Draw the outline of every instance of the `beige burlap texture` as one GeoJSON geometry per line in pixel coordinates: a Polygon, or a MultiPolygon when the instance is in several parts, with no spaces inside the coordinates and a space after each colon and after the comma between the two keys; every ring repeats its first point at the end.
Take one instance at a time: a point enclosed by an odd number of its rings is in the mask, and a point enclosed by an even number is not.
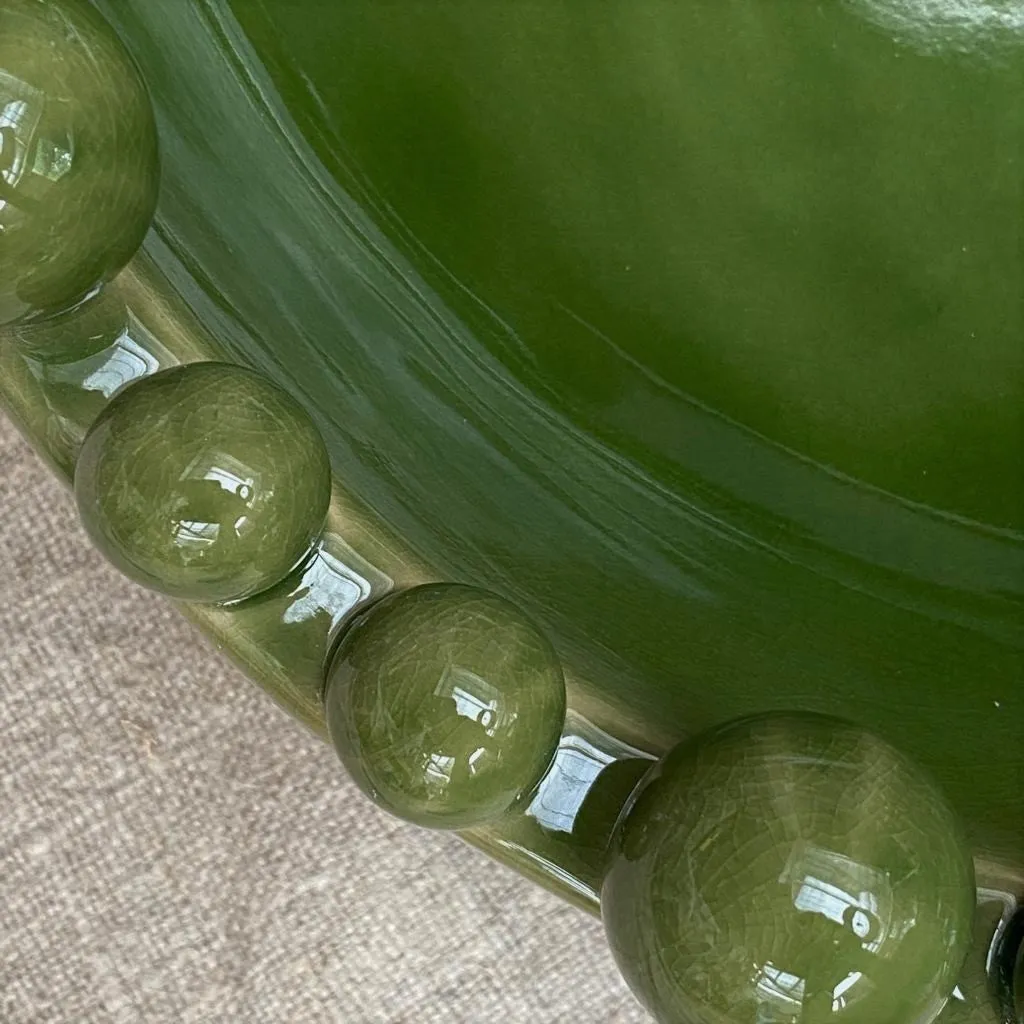
{"type": "Polygon", "coordinates": [[[164,601],[121,579],[90,547],[76,520],[72,499],[0,414],[0,1009],[1,1024],[44,1024],[98,1022],[169,1024],[413,1024],[590,1022],[600,1024],[648,1022],[617,975],[598,923],[449,836],[427,833],[393,820],[366,802],[345,777],[332,751],[299,727],[219,655],[164,601]]]}

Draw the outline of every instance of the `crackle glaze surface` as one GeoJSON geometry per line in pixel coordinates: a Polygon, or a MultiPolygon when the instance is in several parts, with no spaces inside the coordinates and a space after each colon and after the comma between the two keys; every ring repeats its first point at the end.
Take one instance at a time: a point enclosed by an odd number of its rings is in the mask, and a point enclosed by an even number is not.
{"type": "MultiPolygon", "coordinates": [[[[427,825],[465,826],[466,839],[594,911],[609,867],[607,918],[627,974],[664,1020],[729,1020],[743,1012],[735,952],[763,947],[763,988],[798,994],[772,956],[801,967],[806,1020],[874,1013],[897,1024],[931,1018],[975,1024],[1012,1020],[1024,877],[1024,538],[1021,154],[1024,25],[1005,4],[965,0],[962,19],[922,0],[794,5],[609,2],[595,19],[569,6],[288,2],[96,0],[142,69],[142,79],[93,11],[75,0],[0,0],[0,23],[32,37],[0,53],[0,87],[31,63],[54,84],[32,143],[44,156],[56,143],[47,117],[82,113],[59,89],[83,42],[110,56],[69,170],[34,207],[33,179],[4,166],[0,216],[50,211],[57,220],[0,220],[0,265],[30,243],[53,273],[42,292],[10,284],[32,260],[18,255],[0,286],[0,327],[0,386],[10,412],[62,475],[76,475],[83,519],[103,548],[131,576],[168,593],[295,716],[334,739],[366,789],[391,808],[427,825]],[[772,872],[796,819],[811,846],[896,880],[892,921],[918,899],[921,920],[865,970],[849,935],[876,922],[808,913],[772,872]],[[772,707],[838,715],[853,722],[807,732],[824,762],[852,735],[861,819],[841,803],[839,762],[820,778],[803,754],[763,786],[766,745],[737,726],[698,740],[728,772],[686,778],[678,750],[650,778],[674,779],[663,812],[628,797],[650,763],[681,740],[772,707]],[[766,896],[786,941],[728,900],[715,912],[731,928],[728,954],[710,939],[700,948],[706,1004],[685,1006],[674,986],[685,963],[681,908],[721,895],[715,855],[766,896]],[[418,586],[442,578],[488,588],[487,613],[420,614],[418,586]],[[422,712],[452,665],[494,687],[473,716],[454,697],[422,712]],[[141,238],[157,177],[144,81],[155,103],[162,161],[159,212],[143,253],[101,290],[141,238]],[[734,800],[738,817],[693,851],[675,826],[734,800]],[[975,860],[979,912],[974,932],[963,925],[967,896],[961,841],[975,860]],[[627,862],[636,835],[655,832],[672,856],[627,862]],[[515,723],[482,742],[484,706],[513,708],[515,723]],[[122,115],[139,149],[93,135],[122,115]],[[83,29],[48,44],[56,11],[83,29]],[[777,799],[741,814],[743,794],[771,792],[777,799]],[[693,861],[693,880],[673,874],[676,853],[693,861]],[[704,803],[671,797],[694,786],[715,796],[704,803]],[[323,706],[324,670],[336,648],[335,675],[323,706]],[[907,826],[901,855],[883,837],[907,826]],[[70,244],[45,252],[59,227],[70,244]]],[[[771,741],[801,750],[803,727],[771,741]]]]}
{"type": "Polygon", "coordinates": [[[438,576],[482,586],[514,601],[544,625],[578,677],[575,702],[599,728],[657,750],[727,719],[776,707],[841,714],[889,740],[936,775],[978,847],[1018,864],[1024,841],[1020,723],[1024,718],[1024,566],[1021,411],[1024,407],[1019,180],[1012,169],[1024,137],[1021,35],[1009,24],[973,47],[900,35],[858,3],[798,6],[610,4],[608,18],[579,20],[570,4],[534,17],[532,5],[419,5],[405,16],[394,5],[309,3],[305,18],[289,3],[100,4],[148,69],[161,129],[165,181],[151,254],[211,334],[216,352],[263,370],[301,395],[323,432],[337,476],[438,576]]]}
{"type": "Polygon", "coordinates": [[[74,1],[58,4],[29,0],[5,0],[0,6],[0,324],[58,312],[117,273],[137,250],[149,226],[156,204],[159,178],[156,131],[149,97],[139,72],[107,24],[88,3],[74,1]]]}
{"type": "Polygon", "coordinates": [[[347,630],[327,674],[326,714],[330,735],[350,772],[378,803],[404,818],[435,827],[464,828],[501,818],[535,788],[552,764],[563,728],[566,702],[561,666],[549,641],[517,608],[494,596],[459,584],[433,584],[391,595],[359,616],[347,630]]]}
{"type": "Polygon", "coordinates": [[[94,542],[128,577],[178,599],[217,603],[241,600],[279,583],[309,554],[323,527],[330,499],[330,470],[324,446],[310,418],[288,395],[253,371],[226,364],[197,363],[165,370],[129,387],[102,411],[84,441],[75,470],[75,492],[82,521],[94,542]]]}
{"type": "Polygon", "coordinates": [[[645,779],[617,834],[611,867],[602,889],[602,912],[612,945],[626,978],[659,1021],[744,1024],[906,1024],[933,1019],[952,994],[972,942],[975,889],[973,867],[954,814],[932,782],[891,747],[847,724],[820,716],[780,715],[742,720],[679,746],[645,779]]]}

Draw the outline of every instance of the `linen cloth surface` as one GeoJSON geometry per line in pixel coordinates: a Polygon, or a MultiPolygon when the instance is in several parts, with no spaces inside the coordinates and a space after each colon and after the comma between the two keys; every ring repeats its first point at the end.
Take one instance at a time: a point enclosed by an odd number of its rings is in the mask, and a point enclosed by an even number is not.
{"type": "Polygon", "coordinates": [[[642,1024],[649,1021],[619,979],[598,922],[450,836],[423,831],[390,818],[366,801],[346,778],[332,750],[294,722],[226,660],[166,601],[122,579],[90,546],[77,521],[72,497],[0,414],[0,986],[2,1024],[135,1024],[429,1024],[433,1022],[642,1024]]]}

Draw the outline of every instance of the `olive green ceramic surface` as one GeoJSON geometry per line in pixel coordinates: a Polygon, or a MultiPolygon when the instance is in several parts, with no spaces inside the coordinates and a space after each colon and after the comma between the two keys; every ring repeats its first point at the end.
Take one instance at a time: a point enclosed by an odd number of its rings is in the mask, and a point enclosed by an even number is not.
{"type": "Polygon", "coordinates": [[[1016,996],[1013,1002],[1013,1010],[1017,1013],[1018,1017],[1024,1017],[1024,946],[1023,944],[1017,955],[1017,963],[1014,978],[1014,989],[1016,996]]]}
{"type": "Polygon", "coordinates": [[[282,581],[310,555],[325,523],[330,497],[330,469],[324,446],[310,418],[293,399],[259,375],[233,365],[201,362],[165,370],[120,393],[97,417],[79,453],[75,474],[75,490],[80,516],[94,542],[128,577],[176,598],[221,604],[254,595],[282,581]]]}
{"type": "Polygon", "coordinates": [[[973,867],[952,812],[930,780],[893,749],[857,729],[824,717],[781,714],[743,720],[681,745],[645,779],[617,834],[611,867],[602,889],[602,912],[613,949],[628,981],[660,1022],[822,1024],[833,1021],[879,1024],[931,1020],[952,994],[972,942],[975,891],[973,867]]]}
{"type": "Polygon", "coordinates": [[[685,472],[703,468],[682,405],[697,400],[813,460],[907,499],[992,526],[1024,528],[1024,476],[1020,471],[1024,361],[1020,234],[1024,70],[1021,7],[1003,0],[794,2],[611,0],[596,10],[574,3],[303,3],[304,18],[290,1],[230,3],[316,153],[339,179],[372,190],[382,222],[410,253],[414,239],[438,264],[419,264],[464,317],[478,299],[476,340],[549,402],[673,489],[686,490],[685,472]],[[461,296],[441,268],[470,291],[461,296]]]}
{"type": "Polygon", "coordinates": [[[355,619],[347,630],[328,670],[325,701],[329,733],[350,772],[376,801],[398,815],[434,827],[463,828],[501,818],[535,789],[554,759],[565,719],[566,701],[561,667],[548,639],[512,605],[485,592],[454,584],[431,584],[390,595],[355,619]]]}
{"type": "MultiPolygon", "coordinates": [[[[890,972],[859,1005],[894,1024],[923,1020],[948,996],[942,1020],[986,1024],[1013,1019],[1024,874],[1024,335],[1021,158],[1024,147],[1024,18],[999,0],[673,3],[525,4],[95,0],[140,69],[83,3],[0,0],[0,25],[39,23],[27,44],[0,37],[0,84],[34,66],[33,104],[75,126],[83,108],[40,54],[56,8],[84,20],[62,45],[108,54],[82,134],[82,159],[33,207],[25,178],[4,167],[0,217],[31,207],[37,218],[0,223],[1,319],[0,392],[10,413],[61,474],[78,477],[83,519],[108,553],[133,576],[192,602],[182,608],[293,714],[323,735],[325,668],[336,651],[327,715],[398,714],[423,680],[402,671],[396,690],[345,704],[368,664],[434,665],[461,635],[489,656],[472,668],[534,725],[495,742],[516,769],[469,806],[466,771],[425,810],[404,783],[370,782],[343,727],[330,730],[368,789],[391,808],[427,824],[477,824],[465,838],[593,911],[606,876],[622,892],[623,846],[651,828],[674,850],[681,823],[708,810],[671,795],[651,819],[628,798],[657,755],[732,718],[779,709],[841,716],[818,743],[824,760],[855,736],[861,816],[831,801],[805,764],[779,803],[747,809],[751,821],[808,820],[808,842],[892,878],[891,821],[907,825],[905,856],[922,865],[912,893],[951,892],[891,958],[915,988],[896,993],[890,972]],[[268,502],[240,546],[214,544],[198,580],[174,543],[192,459],[258,470],[268,502]],[[420,615],[353,655],[375,619],[437,579],[486,588],[502,622],[536,622],[515,641],[434,628],[420,615]],[[963,921],[971,884],[955,880],[962,834],[979,879],[972,939],[963,921]],[[141,237],[159,177],[159,209],[142,253],[102,291],[141,237]],[[521,642],[537,656],[496,675],[489,657],[521,642]],[[22,238],[51,270],[24,291],[22,238]],[[103,125],[131,125],[131,143],[93,144],[103,125]],[[147,89],[156,113],[162,168],[157,172],[147,89]],[[213,397],[196,382],[208,372],[224,377],[213,397]],[[106,197],[127,195],[114,218],[106,197]]],[[[728,1021],[637,978],[681,970],[672,942],[629,933],[631,914],[675,922],[691,893],[714,896],[723,879],[694,883],[657,869],[658,908],[631,897],[616,948],[642,951],[634,983],[666,1020],[728,1021]]],[[[709,733],[687,750],[720,749],[724,776],[689,775],[678,752],[649,776],[718,795],[769,793],[742,780],[765,769],[765,746],[709,733]]],[[[735,854],[735,892],[759,884],[786,844],[771,833],[735,854]]],[[[833,962],[813,950],[828,913],[807,920],[785,905],[823,975],[847,963],[852,923],[833,962]]],[[[446,704],[433,735],[474,754],[446,704]]],[[[720,908],[732,936],[759,926],[737,900],[720,908]]],[[[231,486],[195,521],[231,527],[231,486]]],[[[704,962],[709,986],[733,968],[713,958],[704,962]]],[[[395,769],[401,748],[379,747],[373,755],[395,769]]],[[[819,993],[809,1023],[834,1012],[819,993]]],[[[49,153],[49,128],[31,143],[49,153]]]]}
{"type": "Polygon", "coordinates": [[[85,1],[53,5],[34,0],[6,0],[0,11],[0,324],[58,312],[116,274],[139,247],[152,217],[158,190],[157,143],[151,106],[142,78],[106,24],[85,1]]]}
{"type": "MultiPolygon", "coordinates": [[[[1024,556],[1020,534],[1020,254],[1013,242],[1021,213],[1011,164],[1019,142],[1019,37],[1007,29],[972,53],[895,36],[854,5],[794,5],[786,23],[741,4],[613,7],[607,23],[559,5],[557,27],[525,5],[443,5],[312,4],[301,18],[293,4],[241,4],[105,5],[147,71],[162,134],[164,185],[152,254],[211,332],[219,353],[265,370],[302,395],[325,437],[337,475],[441,575],[482,585],[514,599],[555,634],[557,647],[582,678],[603,727],[660,747],[721,720],[778,706],[840,713],[889,738],[936,773],[977,843],[1013,857],[1024,847],[1020,746],[1024,556]],[[644,318],[654,298],[633,298],[625,322],[580,299],[540,250],[493,269],[521,248],[508,222],[547,247],[567,247],[580,275],[623,245],[643,251],[652,265],[625,259],[653,296],[672,235],[681,262],[661,305],[700,304],[692,319],[681,309],[656,333],[644,318]],[[739,358],[747,291],[766,274],[760,325],[807,343],[776,368],[739,358]],[[573,205],[542,204],[525,185],[498,174],[524,161],[544,181],[554,152],[580,193],[573,205]],[[712,252],[654,188],[678,184],[676,205],[715,192],[699,209],[721,243],[712,252]],[[468,280],[444,273],[432,250],[476,232],[468,280]],[[949,322],[920,299],[920,323],[892,313],[924,289],[957,307],[949,322]],[[597,330],[530,313],[536,295],[564,305],[597,330]],[[635,220],[596,214],[612,186],[637,207],[635,220]],[[792,124],[775,146],[761,124],[773,102],[792,124]],[[485,186],[531,216],[492,217],[503,203],[477,201],[485,186]],[[594,153],[566,151],[585,114],[594,153]],[[405,111],[404,149],[384,145],[397,111],[405,111]],[[604,97],[623,97],[654,119],[646,127],[604,97]],[[589,378],[606,382],[585,408],[573,397],[589,378]],[[692,382],[665,377],[664,360],[694,367],[692,382]],[[713,357],[736,371],[714,379],[696,370],[713,357]],[[763,225],[734,224],[728,211],[761,211],[763,225]],[[954,325],[974,317],[990,326],[973,340],[954,325]],[[663,165],[688,137],[693,163],[663,165]],[[963,207],[974,226],[951,251],[963,207]],[[849,260],[824,258],[831,244],[854,247],[849,260]],[[501,105],[526,134],[489,115],[501,105]],[[763,305],[784,300],[787,327],[763,305]],[[429,174],[431,152],[451,172],[429,174]],[[934,425],[966,423],[947,439],[934,425]]],[[[756,343],[766,359],[782,342],[778,332],[756,343]]],[[[622,303],[623,291],[602,276],[601,294],[622,303]]]]}
{"type": "Polygon", "coordinates": [[[80,363],[115,346],[129,331],[129,314],[125,303],[114,288],[108,287],[95,297],[49,317],[33,322],[22,323],[12,329],[17,348],[23,355],[49,367],[80,363]]]}

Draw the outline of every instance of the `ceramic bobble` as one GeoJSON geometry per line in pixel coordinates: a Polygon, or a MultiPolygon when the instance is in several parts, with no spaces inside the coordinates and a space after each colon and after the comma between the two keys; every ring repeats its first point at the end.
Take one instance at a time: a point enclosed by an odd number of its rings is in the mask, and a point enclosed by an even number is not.
{"type": "Polygon", "coordinates": [[[354,621],[344,636],[328,671],[325,708],[331,737],[347,769],[375,801],[399,816],[430,828],[464,828],[493,821],[515,807],[540,781],[554,758],[565,717],[566,699],[561,666],[551,645],[537,627],[508,601],[476,588],[453,584],[427,584],[383,598],[354,621]]]}
{"type": "Polygon", "coordinates": [[[114,33],[89,4],[75,0],[0,0],[0,201],[0,325],[52,316],[79,302],[119,272],[139,248],[154,216],[159,183],[157,133],[150,99],[138,69],[114,33]]]}
{"type": "Polygon", "coordinates": [[[614,954],[632,989],[662,1024],[924,1024],[935,1017],[952,994],[971,943],[975,895],[973,865],[955,816],[933,782],[889,744],[846,722],[810,714],[771,714],[734,722],[676,747],[643,781],[620,822],[602,895],[602,913],[614,954]]]}
{"type": "Polygon", "coordinates": [[[227,603],[255,595],[282,580],[310,554],[324,526],[330,500],[332,474],[324,444],[310,416],[286,393],[257,372],[229,364],[195,363],[164,370],[126,388],[104,409],[86,436],[75,471],[75,493],[82,522],[99,549],[130,578],[172,597],[196,602],[227,603]]]}

